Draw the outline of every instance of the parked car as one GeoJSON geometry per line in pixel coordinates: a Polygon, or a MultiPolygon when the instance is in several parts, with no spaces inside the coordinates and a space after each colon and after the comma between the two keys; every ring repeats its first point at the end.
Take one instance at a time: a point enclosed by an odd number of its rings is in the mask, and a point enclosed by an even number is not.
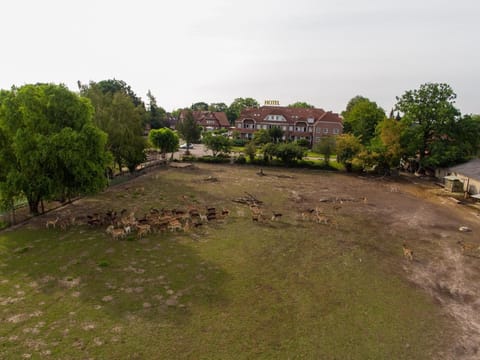
{"type": "MultiPolygon", "coordinates": [[[[184,150],[187,149],[187,144],[182,144],[180,147],[180,149],[184,150]]],[[[188,147],[188,149],[192,149],[194,148],[192,144],[189,144],[188,147]]]]}

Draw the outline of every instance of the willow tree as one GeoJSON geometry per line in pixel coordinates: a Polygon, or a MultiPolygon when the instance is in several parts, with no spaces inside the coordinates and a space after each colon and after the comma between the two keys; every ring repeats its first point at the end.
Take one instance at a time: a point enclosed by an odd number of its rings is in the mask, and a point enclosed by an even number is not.
{"type": "Polygon", "coordinates": [[[136,106],[131,94],[121,88],[114,87],[112,91],[110,87],[106,88],[100,85],[105,82],[95,83],[91,82],[89,86],[82,86],[81,91],[82,95],[90,99],[94,107],[94,114],[93,121],[99,128],[108,134],[108,148],[111,152],[120,172],[125,164],[130,172],[134,172],[136,167],[145,160],[145,154],[146,142],[143,136],[144,130],[143,121],[145,110],[142,103],[136,106]]]}
{"type": "Polygon", "coordinates": [[[2,91],[0,98],[0,127],[1,131],[0,163],[8,162],[9,166],[0,166],[0,191],[4,200],[10,200],[15,196],[23,196],[27,199],[31,213],[38,214],[40,203],[45,199],[58,198],[67,199],[82,193],[92,193],[103,189],[107,184],[105,171],[109,158],[106,148],[107,136],[92,123],[93,108],[88,100],[80,97],[62,85],[46,84],[36,84],[14,88],[10,91],[2,91]]]}

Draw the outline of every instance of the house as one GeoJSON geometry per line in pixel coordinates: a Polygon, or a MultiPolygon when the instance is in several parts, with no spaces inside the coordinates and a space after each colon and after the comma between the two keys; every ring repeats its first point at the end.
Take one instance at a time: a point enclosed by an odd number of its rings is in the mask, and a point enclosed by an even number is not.
{"type": "Polygon", "coordinates": [[[338,135],[343,132],[343,120],[338,114],[314,108],[310,109],[300,108],[293,108],[277,106],[263,106],[258,108],[247,108],[242,111],[239,118],[235,122],[235,130],[239,133],[241,138],[248,139],[252,139],[255,132],[261,129],[267,130],[273,127],[278,127],[282,129],[284,133],[284,140],[292,140],[307,139],[312,145],[318,143],[323,136],[338,135]]]}
{"type": "MultiPolygon", "coordinates": [[[[203,111],[192,111],[193,117],[198,125],[203,127],[207,131],[222,129],[228,129],[230,126],[227,116],[225,112],[203,111]]],[[[180,113],[178,122],[184,121],[187,111],[185,110],[180,113]]]]}
{"type": "Polygon", "coordinates": [[[452,167],[439,169],[436,170],[436,177],[445,181],[445,177],[452,176],[460,180],[463,184],[463,191],[465,191],[472,195],[476,195],[480,194],[480,158],[477,158],[462,164],[456,165],[452,167]]]}

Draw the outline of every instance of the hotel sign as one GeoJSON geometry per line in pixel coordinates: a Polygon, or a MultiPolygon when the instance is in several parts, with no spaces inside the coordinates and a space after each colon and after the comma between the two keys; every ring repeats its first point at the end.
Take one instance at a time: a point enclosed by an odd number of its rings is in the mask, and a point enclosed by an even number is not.
{"type": "Polygon", "coordinates": [[[276,100],[265,100],[264,105],[277,106],[281,105],[280,104],[280,101],[276,100]]]}

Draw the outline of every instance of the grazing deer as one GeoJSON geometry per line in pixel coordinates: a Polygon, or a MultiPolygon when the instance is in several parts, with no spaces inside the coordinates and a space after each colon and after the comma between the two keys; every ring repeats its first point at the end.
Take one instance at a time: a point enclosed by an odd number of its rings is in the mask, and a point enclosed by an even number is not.
{"type": "Polygon", "coordinates": [[[410,248],[409,249],[405,243],[403,245],[403,253],[404,257],[410,261],[413,261],[413,252],[410,248]]]}
{"type": "Polygon", "coordinates": [[[223,208],[222,211],[222,216],[228,216],[230,212],[227,208],[223,208]]]}
{"type": "Polygon", "coordinates": [[[55,217],[57,218],[54,220],[47,220],[46,222],[46,226],[47,230],[51,225],[54,229],[55,228],[58,221],[59,221],[59,217],[55,217]]]}
{"type": "Polygon", "coordinates": [[[151,226],[148,224],[138,224],[136,225],[137,229],[137,237],[141,238],[142,237],[147,234],[151,232],[151,226]]]}
{"type": "Polygon", "coordinates": [[[111,225],[107,227],[106,232],[111,235],[114,240],[117,240],[122,238],[126,236],[124,229],[115,228],[113,227],[115,226],[111,225]]]}
{"type": "Polygon", "coordinates": [[[172,219],[168,224],[168,226],[169,230],[173,232],[174,231],[181,230],[182,228],[182,226],[179,220],[177,219],[172,219]]]}
{"type": "Polygon", "coordinates": [[[273,211],[272,214],[273,214],[271,220],[274,221],[278,220],[282,217],[282,213],[277,212],[273,211]]]}

